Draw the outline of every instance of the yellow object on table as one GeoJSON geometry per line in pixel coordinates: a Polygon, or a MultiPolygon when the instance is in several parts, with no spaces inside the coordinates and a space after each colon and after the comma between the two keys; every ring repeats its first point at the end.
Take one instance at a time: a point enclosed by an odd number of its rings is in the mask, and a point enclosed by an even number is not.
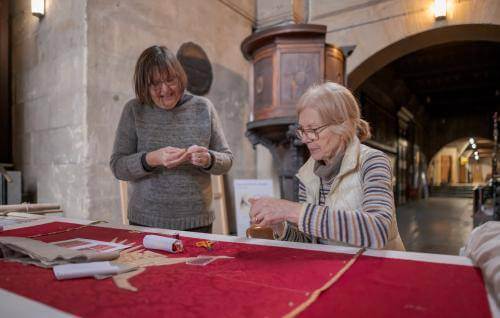
{"type": "Polygon", "coordinates": [[[204,241],[199,241],[195,243],[195,246],[198,247],[203,247],[207,249],[207,250],[211,250],[214,244],[214,242],[207,240],[202,240],[204,241]]]}

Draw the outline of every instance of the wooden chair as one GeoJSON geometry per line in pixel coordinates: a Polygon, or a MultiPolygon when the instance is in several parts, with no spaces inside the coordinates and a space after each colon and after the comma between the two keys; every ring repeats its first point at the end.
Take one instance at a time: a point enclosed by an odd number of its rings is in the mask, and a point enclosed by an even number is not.
{"type": "Polygon", "coordinates": [[[227,217],[227,213],[226,200],[224,188],[224,181],[223,176],[219,175],[211,175],[212,192],[213,192],[212,208],[215,214],[215,220],[213,224],[212,233],[217,234],[222,234],[226,235],[229,234],[229,230],[227,217]]]}

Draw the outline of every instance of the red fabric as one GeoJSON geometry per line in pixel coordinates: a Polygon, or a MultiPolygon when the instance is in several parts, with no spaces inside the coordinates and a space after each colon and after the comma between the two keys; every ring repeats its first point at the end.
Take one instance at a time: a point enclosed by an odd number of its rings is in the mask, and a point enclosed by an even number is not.
{"type": "Polygon", "coordinates": [[[341,312],[346,314],[341,316],[352,317],[491,317],[480,269],[466,266],[450,265],[374,257],[362,256],[344,275],[341,279],[322,295],[308,310],[308,316],[318,317],[327,312],[341,312]]]}
{"type": "MultiPolygon", "coordinates": [[[[57,281],[50,270],[8,262],[0,262],[0,287],[76,315],[87,317],[169,316],[174,317],[277,317],[285,314],[307,299],[308,293],[320,287],[338,271],[352,255],[222,242],[216,242],[212,251],[193,246],[197,240],[181,236],[186,252],[179,254],[168,254],[169,257],[188,257],[202,254],[234,256],[234,259],[218,260],[206,266],[193,266],[182,264],[146,268],[145,272],[132,279],[132,284],[140,290],[135,292],[118,289],[110,279],[99,281],[90,278],[64,281],[57,281]]],[[[319,297],[318,301],[303,313],[304,317],[336,316],[341,317],[408,317],[415,316],[438,317],[446,316],[463,317],[486,317],[490,315],[480,271],[471,267],[389,259],[362,256],[340,280],[319,297]]],[[[88,227],[79,230],[36,238],[48,242],[80,237],[108,241],[116,237],[141,243],[145,233],[134,233],[129,231],[96,227],[88,227]]],[[[4,236],[26,236],[76,227],[76,224],[52,223],[29,228],[0,232],[4,236]]]]}

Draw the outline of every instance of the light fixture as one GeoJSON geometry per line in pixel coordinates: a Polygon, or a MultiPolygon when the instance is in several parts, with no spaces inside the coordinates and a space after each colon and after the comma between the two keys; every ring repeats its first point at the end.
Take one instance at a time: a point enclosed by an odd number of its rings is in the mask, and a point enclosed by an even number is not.
{"type": "Polygon", "coordinates": [[[39,17],[37,18],[41,18],[44,16],[45,12],[45,0],[31,0],[31,10],[33,15],[39,17]]]}
{"type": "Polygon", "coordinates": [[[434,16],[436,20],[446,19],[447,11],[447,1],[445,0],[434,0],[434,4],[433,8],[434,12],[434,16]]]}
{"type": "Polygon", "coordinates": [[[474,154],[476,156],[478,156],[478,151],[475,151],[474,154]]]}
{"type": "Polygon", "coordinates": [[[474,144],[475,142],[474,138],[471,137],[469,140],[470,145],[471,144],[474,144]]]}
{"type": "Polygon", "coordinates": [[[475,143],[470,146],[474,149],[478,148],[477,147],[477,145],[475,143]]]}

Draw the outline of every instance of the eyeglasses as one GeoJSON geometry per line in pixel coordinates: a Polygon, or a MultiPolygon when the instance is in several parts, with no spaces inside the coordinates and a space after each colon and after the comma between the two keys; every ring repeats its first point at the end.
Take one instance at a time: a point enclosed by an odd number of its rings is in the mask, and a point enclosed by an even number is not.
{"type": "Polygon", "coordinates": [[[173,77],[175,78],[171,78],[163,80],[154,80],[150,82],[150,86],[155,90],[160,90],[162,86],[162,84],[164,84],[169,87],[176,87],[178,84],[178,82],[177,78],[173,77]]]}
{"type": "Polygon", "coordinates": [[[307,138],[307,139],[311,141],[315,141],[320,138],[319,137],[319,133],[325,129],[326,127],[330,126],[330,124],[326,124],[315,128],[308,129],[304,129],[303,127],[298,127],[296,131],[296,135],[299,139],[303,140],[307,138]]]}

